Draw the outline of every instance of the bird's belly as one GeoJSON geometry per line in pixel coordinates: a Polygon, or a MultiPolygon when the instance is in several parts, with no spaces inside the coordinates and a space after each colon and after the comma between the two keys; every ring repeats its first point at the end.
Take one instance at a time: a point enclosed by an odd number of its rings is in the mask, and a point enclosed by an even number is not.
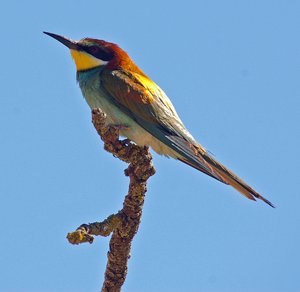
{"type": "Polygon", "coordinates": [[[161,142],[133,121],[133,123],[127,128],[122,130],[120,133],[122,136],[127,137],[138,145],[141,146],[149,146],[156,152],[161,155],[168,156],[172,156],[170,157],[176,158],[175,152],[170,148],[163,143],[161,142]]]}
{"type": "Polygon", "coordinates": [[[167,146],[154,137],[138,124],[129,116],[119,109],[116,105],[109,101],[105,95],[100,88],[96,88],[90,85],[88,86],[81,86],[82,92],[87,102],[91,109],[96,108],[100,108],[107,116],[107,120],[108,124],[119,125],[125,127],[120,129],[120,135],[126,137],[134,142],[140,146],[150,146],[153,150],[159,154],[176,158],[175,152],[167,146]]]}

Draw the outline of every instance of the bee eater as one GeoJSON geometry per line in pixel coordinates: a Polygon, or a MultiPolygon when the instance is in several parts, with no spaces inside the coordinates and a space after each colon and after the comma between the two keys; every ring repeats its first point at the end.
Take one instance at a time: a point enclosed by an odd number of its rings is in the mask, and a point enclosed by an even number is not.
{"type": "Polygon", "coordinates": [[[107,122],[112,125],[117,125],[120,129],[120,135],[126,137],[141,146],[147,145],[159,154],[179,160],[210,176],[223,183],[230,185],[246,197],[252,200],[260,199],[274,208],[272,203],[262,196],[231,171],[210,155],[193,137],[185,127],[171,102],[163,90],[146,75],[131,59],[127,53],[116,44],[92,38],[85,38],[79,41],[75,41],[60,35],[44,32],[46,34],[57,40],[69,48],[77,70],[77,79],[83,95],[91,109],[100,108],[107,116],[107,122]]]}

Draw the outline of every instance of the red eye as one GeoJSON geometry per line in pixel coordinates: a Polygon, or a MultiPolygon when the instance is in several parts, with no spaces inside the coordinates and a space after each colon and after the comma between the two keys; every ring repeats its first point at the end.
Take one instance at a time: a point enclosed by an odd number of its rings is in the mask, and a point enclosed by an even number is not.
{"type": "Polygon", "coordinates": [[[99,52],[99,48],[96,46],[93,46],[89,47],[89,52],[93,54],[95,54],[99,52]]]}

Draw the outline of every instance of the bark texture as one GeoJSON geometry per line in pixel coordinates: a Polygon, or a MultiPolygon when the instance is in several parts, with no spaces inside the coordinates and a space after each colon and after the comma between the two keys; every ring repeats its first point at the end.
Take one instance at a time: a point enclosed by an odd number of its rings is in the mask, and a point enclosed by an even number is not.
{"type": "Polygon", "coordinates": [[[115,214],[110,215],[105,221],[86,224],[82,224],[75,232],[68,233],[67,237],[70,243],[74,244],[78,244],[86,242],[92,243],[94,239],[93,235],[109,236],[112,232],[112,236],[109,245],[108,257],[103,286],[101,291],[109,291],[113,292],[120,291],[127,274],[128,260],[130,256],[131,244],[134,237],[138,230],[141,219],[143,206],[147,189],[147,181],[155,172],[152,162],[152,158],[150,153],[148,147],[140,147],[134,144],[129,139],[119,140],[119,130],[122,125],[106,125],[105,121],[106,115],[99,109],[92,109],[92,121],[99,135],[104,142],[104,149],[123,161],[129,164],[128,168],[125,170],[125,174],[130,180],[128,193],[125,198],[123,204],[123,208],[115,214]]]}

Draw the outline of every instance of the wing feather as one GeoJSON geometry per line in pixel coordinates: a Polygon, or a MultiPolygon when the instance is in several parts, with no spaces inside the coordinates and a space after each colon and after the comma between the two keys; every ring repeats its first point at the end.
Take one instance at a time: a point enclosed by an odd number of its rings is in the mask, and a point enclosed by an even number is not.
{"type": "MultiPolygon", "coordinates": [[[[154,83],[150,80],[143,76],[123,70],[116,70],[112,71],[104,71],[101,76],[102,88],[111,96],[113,100],[122,110],[128,114],[141,126],[155,137],[180,155],[178,158],[182,161],[194,167],[212,177],[222,182],[226,183],[217,172],[214,171],[203,159],[195,156],[195,149],[191,146],[197,143],[185,128],[183,124],[170,101],[163,91],[154,83]]],[[[199,145],[202,151],[206,151],[199,145]]]]}
{"type": "Polygon", "coordinates": [[[118,70],[110,71],[103,70],[101,74],[101,84],[104,91],[109,95],[111,99],[123,112],[127,114],[143,128],[160,141],[178,153],[178,159],[187,164],[226,184],[229,184],[249,199],[254,200],[257,198],[262,200],[271,206],[274,207],[271,203],[259,194],[231,171],[208,154],[206,150],[199,144],[195,140],[186,129],[183,124],[170,101],[163,91],[153,82],[145,76],[124,70],[118,70]]]}

